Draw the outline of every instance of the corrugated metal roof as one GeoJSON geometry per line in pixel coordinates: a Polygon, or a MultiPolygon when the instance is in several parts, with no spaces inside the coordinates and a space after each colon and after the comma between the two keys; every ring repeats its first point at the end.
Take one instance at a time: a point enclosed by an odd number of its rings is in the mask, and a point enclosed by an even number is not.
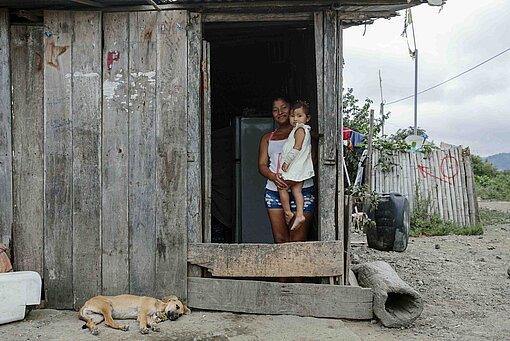
{"type": "MultiPolygon", "coordinates": [[[[151,1],[147,0],[0,0],[0,7],[5,7],[15,9],[41,9],[88,8],[136,6],[143,5],[149,5],[151,1]]],[[[280,4],[285,3],[291,6],[295,4],[302,4],[307,3],[312,6],[315,5],[336,4],[340,7],[349,6],[372,6],[376,5],[387,10],[391,10],[394,8],[404,8],[419,4],[424,0],[412,0],[410,5],[406,0],[387,0],[381,3],[381,1],[359,0],[340,0],[334,1],[320,0],[314,1],[288,0],[277,2],[280,4]]],[[[171,5],[173,4],[194,6],[203,4],[204,9],[209,4],[217,5],[223,3],[227,4],[258,3],[269,2],[266,0],[152,0],[156,5],[171,5]]]]}

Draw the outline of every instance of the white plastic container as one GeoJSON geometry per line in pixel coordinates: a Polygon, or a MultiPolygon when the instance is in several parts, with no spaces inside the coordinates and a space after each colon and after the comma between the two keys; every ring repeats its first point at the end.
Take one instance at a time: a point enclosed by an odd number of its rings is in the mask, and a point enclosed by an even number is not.
{"type": "Polygon", "coordinates": [[[16,272],[0,273],[0,324],[1,324],[24,319],[25,315],[25,310],[27,305],[36,305],[40,304],[41,290],[42,281],[40,276],[37,272],[29,271],[20,271],[16,272]]]}

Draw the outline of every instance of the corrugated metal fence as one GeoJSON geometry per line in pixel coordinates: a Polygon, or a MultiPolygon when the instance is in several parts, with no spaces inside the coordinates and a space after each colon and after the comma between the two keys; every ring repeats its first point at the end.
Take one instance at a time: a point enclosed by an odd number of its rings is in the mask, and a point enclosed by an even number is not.
{"type": "Polygon", "coordinates": [[[395,152],[391,156],[378,150],[373,151],[372,188],[379,193],[399,192],[409,199],[411,211],[420,203],[426,204],[429,214],[438,214],[443,220],[453,222],[462,226],[473,225],[479,222],[478,204],[474,186],[474,181],[469,151],[459,146],[450,146],[442,143],[441,149],[426,153],[418,152],[395,152]]]}

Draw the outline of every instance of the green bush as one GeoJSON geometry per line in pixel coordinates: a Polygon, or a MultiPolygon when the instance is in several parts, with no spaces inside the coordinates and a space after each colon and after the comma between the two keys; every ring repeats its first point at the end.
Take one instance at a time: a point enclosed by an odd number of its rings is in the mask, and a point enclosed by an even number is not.
{"type": "Polygon", "coordinates": [[[476,155],[472,155],[471,158],[476,190],[478,196],[485,200],[493,200],[510,201],[510,171],[498,171],[495,166],[476,155]]]}
{"type": "Polygon", "coordinates": [[[421,197],[417,189],[416,194],[415,206],[411,214],[411,223],[410,236],[412,237],[429,236],[440,236],[452,234],[457,235],[479,235],[483,234],[483,228],[481,224],[478,224],[474,226],[460,226],[451,222],[443,221],[438,214],[429,214],[430,199],[421,197]]]}
{"type": "Polygon", "coordinates": [[[495,176],[483,175],[475,175],[475,183],[477,194],[479,197],[485,200],[491,200],[510,201],[510,174],[507,172],[498,172],[495,176]]]}

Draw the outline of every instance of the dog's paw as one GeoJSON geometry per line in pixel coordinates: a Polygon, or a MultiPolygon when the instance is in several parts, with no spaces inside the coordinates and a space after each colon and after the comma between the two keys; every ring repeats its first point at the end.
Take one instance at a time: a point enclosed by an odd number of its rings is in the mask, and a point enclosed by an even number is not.
{"type": "Polygon", "coordinates": [[[91,334],[94,335],[99,335],[99,330],[97,328],[93,328],[92,330],[91,328],[91,334]]]}
{"type": "Polygon", "coordinates": [[[121,328],[122,331],[128,331],[129,329],[129,325],[123,325],[121,328]]]}
{"type": "Polygon", "coordinates": [[[141,334],[147,334],[151,331],[146,327],[145,328],[141,328],[140,331],[141,334]]]}
{"type": "Polygon", "coordinates": [[[156,325],[152,326],[151,328],[153,332],[160,332],[160,327],[156,325]]]}

